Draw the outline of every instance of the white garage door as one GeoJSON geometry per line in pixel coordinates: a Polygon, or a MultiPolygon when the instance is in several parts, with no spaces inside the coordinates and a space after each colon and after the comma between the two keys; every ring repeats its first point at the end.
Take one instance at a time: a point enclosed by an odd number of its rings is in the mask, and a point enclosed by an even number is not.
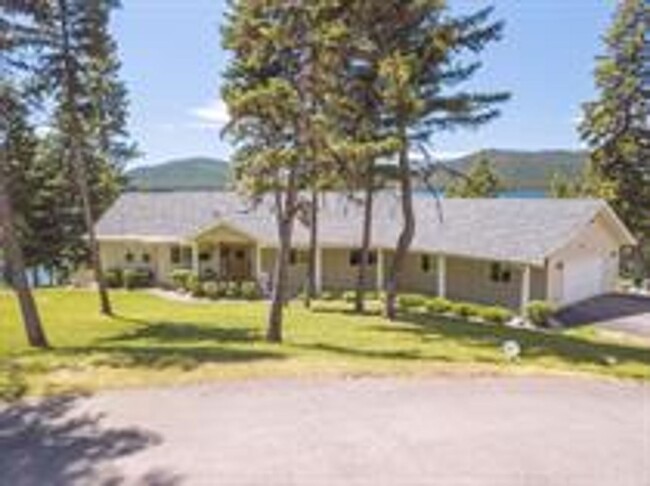
{"type": "Polygon", "coordinates": [[[567,304],[586,299],[600,294],[604,292],[604,273],[605,269],[603,259],[597,256],[591,256],[568,260],[564,263],[564,303],[567,304]]]}

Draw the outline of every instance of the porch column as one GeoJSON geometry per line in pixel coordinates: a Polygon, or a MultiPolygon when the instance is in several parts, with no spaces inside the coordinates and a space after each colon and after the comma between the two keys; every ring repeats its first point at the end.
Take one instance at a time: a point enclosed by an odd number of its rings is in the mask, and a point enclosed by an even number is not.
{"type": "Polygon", "coordinates": [[[318,295],[322,292],[323,285],[322,260],[322,256],[323,249],[319,246],[316,246],[314,275],[315,279],[315,290],[318,295]]]}
{"type": "Polygon", "coordinates": [[[376,285],[377,291],[381,291],[384,289],[385,275],[385,263],[384,254],[382,250],[378,248],[376,251],[377,257],[377,269],[376,280],[377,278],[376,285]]]}
{"type": "Polygon", "coordinates": [[[256,246],[255,263],[255,275],[257,280],[260,281],[263,272],[262,261],[262,249],[261,245],[257,244],[256,246]]]}
{"type": "Polygon", "coordinates": [[[442,298],[446,298],[446,283],[447,279],[446,274],[446,257],[443,255],[438,255],[437,260],[437,293],[438,297],[442,298]]]}
{"type": "Polygon", "coordinates": [[[197,242],[192,242],[191,248],[192,258],[192,272],[198,276],[200,273],[199,249],[199,246],[197,242]]]}
{"type": "Polygon", "coordinates": [[[214,250],[213,257],[215,264],[215,268],[216,274],[218,279],[221,279],[223,277],[222,272],[221,249],[221,243],[217,243],[214,250]]]}
{"type": "Polygon", "coordinates": [[[522,314],[523,314],[530,300],[531,278],[531,270],[529,265],[525,265],[523,269],[522,279],[521,296],[521,309],[522,314]]]}

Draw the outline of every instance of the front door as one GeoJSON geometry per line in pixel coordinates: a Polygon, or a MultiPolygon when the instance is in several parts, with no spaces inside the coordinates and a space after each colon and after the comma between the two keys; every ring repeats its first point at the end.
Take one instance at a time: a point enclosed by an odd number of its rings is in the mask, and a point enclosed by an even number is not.
{"type": "Polygon", "coordinates": [[[250,251],[248,247],[241,245],[235,245],[229,244],[227,245],[222,245],[220,252],[221,276],[227,280],[243,280],[251,277],[250,260],[250,251]]]}

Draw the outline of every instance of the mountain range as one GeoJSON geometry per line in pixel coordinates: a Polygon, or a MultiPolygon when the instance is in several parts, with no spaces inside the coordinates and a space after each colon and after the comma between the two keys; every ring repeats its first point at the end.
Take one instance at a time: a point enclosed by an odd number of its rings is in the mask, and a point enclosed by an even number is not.
{"type": "MultiPolygon", "coordinates": [[[[446,165],[460,171],[467,171],[471,165],[481,158],[487,158],[501,178],[508,190],[544,190],[548,188],[551,178],[557,173],[570,178],[578,176],[582,171],[586,158],[586,153],[581,151],[556,150],[528,151],[489,149],[445,161],[446,165]]],[[[228,188],[232,180],[232,171],[228,162],[208,157],[193,157],[173,160],[157,165],[136,168],[127,172],[128,189],[134,191],[204,190],[222,190],[228,188]]]]}

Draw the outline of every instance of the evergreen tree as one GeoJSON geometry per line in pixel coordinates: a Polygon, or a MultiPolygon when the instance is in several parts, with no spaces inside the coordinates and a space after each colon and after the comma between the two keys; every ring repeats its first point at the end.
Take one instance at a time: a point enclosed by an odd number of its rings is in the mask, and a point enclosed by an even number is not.
{"type": "Polygon", "coordinates": [[[16,194],[17,190],[14,184],[15,167],[20,161],[33,155],[33,135],[26,121],[26,113],[15,92],[7,83],[1,83],[0,88],[0,164],[0,240],[8,269],[9,283],[16,293],[19,303],[29,344],[36,347],[47,347],[48,343],[35,302],[27,281],[23,250],[20,244],[19,231],[13,207],[12,194],[16,194]]]}
{"type": "Polygon", "coordinates": [[[369,285],[373,218],[375,193],[381,185],[381,178],[377,172],[377,160],[381,157],[389,157],[399,148],[399,143],[386,128],[384,121],[385,109],[381,95],[379,68],[381,60],[379,47],[382,41],[382,22],[384,18],[382,11],[369,1],[348,2],[344,16],[346,28],[350,34],[345,43],[346,60],[341,73],[336,77],[340,85],[333,91],[339,95],[334,98],[334,119],[342,134],[343,146],[340,155],[345,162],[343,166],[347,188],[354,192],[361,191],[362,216],[360,259],[357,272],[355,295],[355,312],[362,313],[365,309],[365,292],[369,285]]]}
{"type": "Polygon", "coordinates": [[[76,187],[76,198],[87,239],[87,248],[99,293],[101,311],[106,314],[113,313],[103,276],[98,244],[93,223],[118,194],[121,181],[120,175],[125,161],[133,151],[128,144],[125,129],[126,105],[124,85],[117,78],[118,65],[114,43],[110,37],[107,26],[110,12],[118,3],[112,0],[58,0],[46,3],[45,13],[37,18],[35,44],[39,44],[35,69],[41,94],[47,97],[54,108],[53,123],[56,141],[54,145],[66,163],[66,173],[71,175],[76,187]]]}
{"type": "Polygon", "coordinates": [[[496,198],[503,189],[503,185],[498,175],[494,170],[488,159],[482,158],[472,166],[466,176],[453,181],[446,189],[446,196],[454,198],[496,198]]]}
{"type": "Polygon", "coordinates": [[[556,171],[553,175],[550,181],[549,188],[549,193],[551,197],[561,199],[578,198],[582,193],[582,180],[571,180],[566,176],[556,171]]]}
{"type": "Polygon", "coordinates": [[[600,97],[595,101],[584,105],[584,119],[580,127],[580,133],[590,149],[589,167],[591,178],[587,189],[590,195],[607,197],[639,241],[639,270],[650,270],[649,262],[643,262],[643,249],[650,245],[650,39],[650,7],[646,0],[621,0],[612,25],[604,39],[605,53],[598,59],[594,78],[600,97]]]}
{"type": "Polygon", "coordinates": [[[317,207],[313,195],[311,203],[301,199],[300,189],[308,187],[317,192],[321,177],[315,176],[326,172],[321,165],[321,145],[326,136],[321,132],[327,125],[322,120],[321,105],[326,92],[324,79],[332,75],[324,68],[336,51],[333,47],[339,34],[336,23],[337,1],[317,3],[275,0],[264,2],[250,0],[232,3],[224,33],[224,46],[235,55],[226,74],[226,83],[223,93],[233,120],[226,131],[238,147],[234,157],[239,185],[253,200],[270,199],[274,207],[278,229],[279,248],[272,280],[273,290],[267,328],[267,340],[279,343],[282,339],[282,310],[286,297],[286,285],[293,230],[297,217],[307,209],[312,230],[312,249],[315,249],[317,207]]]}
{"type": "Polygon", "coordinates": [[[487,8],[472,14],[454,17],[449,12],[444,1],[437,0],[393,0],[375,7],[384,15],[380,23],[383,34],[376,47],[380,56],[379,73],[383,103],[386,109],[386,120],[390,125],[392,132],[401,144],[398,154],[398,173],[401,197],[402,225],[388,277],[385,315],[392,320],[396,313],[396,299],[407,254],[415,232],[412,179],[413,169],[410,155],[413,141],[428,140],[439,130],[465,126],[474,127],[489,121],[500,113],[494,106],[508,98],[506,93],[471,93],[454,88],[471,78],[481,65],[479,61],[465,59],[466,54],[477,55],[490,43],[501,38],[502,22],[491,22],[492,8],[487,8]]]}

